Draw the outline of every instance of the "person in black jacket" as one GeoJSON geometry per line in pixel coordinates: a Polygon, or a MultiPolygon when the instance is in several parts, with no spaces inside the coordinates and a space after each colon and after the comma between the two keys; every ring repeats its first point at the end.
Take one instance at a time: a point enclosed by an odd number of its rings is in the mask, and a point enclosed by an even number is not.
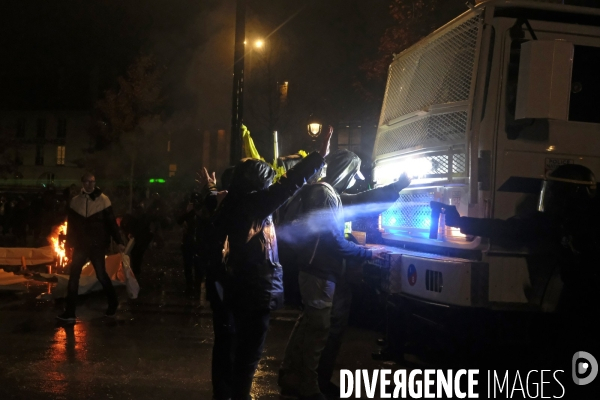
{"type": "MultiPolygon", "coordinates": [[[[233,351],[235,336],[233,318],[230,309],[225,303],[223,298],[222,283],[227,280],[223,264],[223,241],[216,238],[217,231],[212,223],[207,231],[205,254],[201,255],[206,263],[206,298],[211,305],[214,339],[212,352],[211,369],[213,392],[213,399],[231,399],[231,393],[234,357],[233,351]]],[[[218,191],[214,171],[211,177],[205,167],[202,173],[198,173],[196,179],[202,200],[203,212],[207,213],[211,222],[214,218],[215,210],[229,192],[225,190],[218,191]]],[[[221,188],[228,189],[234,167],[228,167],[221,176],[221,188]]]]}
{"type": "Polygon", "coordinates": [[[186,212],[177,219],[177,224],[184,226],[184,232],[181,246],[184,264],[184,268],[186,283],[186,293],[196,299],[200,297],[201,284],[207,271],[209,258],[208,253],[208,245],[209,237],[212,226],[210,220],[210,213],[201,197],[200,193],[193,192],[190,198],[190,202],[186,208],[186,212]]]}
{"type": "Polygon", "coordinates": [[[81,179],[83,187],[81,193],[71,200],[67,220],[68,224],[66,246],[73,249],[65,311],[56,318],[66,322],[76,322],[75,312],[81,272],[83,267],[89,259],[94,267],[96,275],[108,298],[108,308],[105,315],[109,317],[115,317],[118,304],[118,298],[105,268],[105,253],[111,238],[118,244],[119,251],[123,252],[125,248],[114,216],[109,198],[97,187],[94,175],[87,172],[81,179]]]}
{"type": "MultiPolygon", "coordinates": [[[[226,242],[225,251],[224,273],[219,284],[222,289],[222,299],[231,312],[231,323],[235,338],[229,351],[233,356],[229,393],[214,393],[215,398],[250,399],[250,392],[255,371],[260,359],[269,323],[270,311],[279,308],[283,303],[282,273],[278,258],[276,235],[271,215],[310,178],[323,166],[323,157],[318,153],[312,153],[290,170],[277,183],[270,185],[275,176],[274,170],[265,162],[253,159],[243,159],[235,167],[227,195],[218,208],[214,221],[217,242],[226,242]]],[[[326,153],[330,136],[325,137],[327,145],[321,151],[326,153]]],[[[224,358],[230,354],[223,354],[224,358]]]]}
{"type": "Polygon", "coordinates": [[[558,271],[563,286],[555,310],[558,323],[555,327],[545,330],[544,335],[554,335],[549,340],[555,340],[551,348],[558,365],[567,365],[573,352],[581,350],[592,351],[598,348],[598,313],[599,307],[597,284],[600,275],[597,268],[600,263],[600,235],[597,228],[600,223],[600,209],[598,201],[596,178],[588,168],[577,164],[567,164],[559,167],[546,176],[540,196],[538,211],[519,217],[513,217],[506,220],[483,218],[461,217],[454,206],[445,206],[445,221],[447,226],[458,227],[463,234],[486,237],[493,243],[524,246],[528,249],[527,262],[531,287],[527,295],[530,303],[541,305],[553,274],[558,271]]]}
{"type": "Polygon", "coordinates": [[[454,206],[445,206],[445,221],[447,226],[458,227],[463,234],[486,237],[497,243],[526,246],[532,255],[548,255],[562,260],[561,273],[563,280],[568,281],[575,275],[585,276],[587,266],[596,264],[588,258],[598,258],[597,250],[600,246],[600,237],[596,230],[600,220],[600,213],[596,191],[596,182],[593,173],[586,167],[575,164],[567,164],[559,167],[546,176],[540,195],[538,211],[521,216],[516,216],[506,220],[483,218],[461,217],[454,206]]]}
{"type": "Polygon", "coordinates": [[[359,214],[353,206],[374,212],[386,210],[398,197],[398,193],[411,182],[406,176],[392,185],[355,195],[339,195],[353,185],[360,170],[360,158],[348,150],[340,150],[327,157],[326,175],[321,181],[306,186],[294,196],[280,213],[280,223],[285,229],[285,240],[289,248],[295,250],[290,258],[296,259],[300,270],[298,277],[304,310],[292,332],[286,350],[279,381],[283,394],[294,394],[307,399],[325,399],[323,392],[329,392],[333,369],[347,323],[351,300],[351,290],[344,278],[345,270],[342,259],[367,260],[378,256],[383,250],[364,248],[346,240],[344,236],[344,227],[346,206],[352,209],[354,214],[359,214]]]}

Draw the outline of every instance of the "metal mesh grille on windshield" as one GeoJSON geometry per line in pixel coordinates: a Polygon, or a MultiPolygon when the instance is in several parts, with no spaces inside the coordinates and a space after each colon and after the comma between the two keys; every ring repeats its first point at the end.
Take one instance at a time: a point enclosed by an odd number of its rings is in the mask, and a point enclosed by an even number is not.
{"type": "MultiPolygon", "coordinates": [[[[398,58],[391,64],[384,102],[380,118],[380,127],[395,119],[419,110],[427,110],[431,105],[450,103],[468,100],[472,81],[480,16],[475,14],[473,17],[447,31],[440,36],[425,44],[419,45],[404,56],[398,58]]],[[[466,126],[466,111],[429,116],[421,120],[378,134],[373,157],[413,147],[427,142],[443,142],[465,138],[466,126]]]]}
{"type": "Polygon", "coordinates": [[[467,126],[467,111],[457,112],[430,116],[385,132],[380,132],[377,137],[375,147],[375,156],[392,153],[393,152],[429,143],[436,144],[464,139],[467,126]]]}

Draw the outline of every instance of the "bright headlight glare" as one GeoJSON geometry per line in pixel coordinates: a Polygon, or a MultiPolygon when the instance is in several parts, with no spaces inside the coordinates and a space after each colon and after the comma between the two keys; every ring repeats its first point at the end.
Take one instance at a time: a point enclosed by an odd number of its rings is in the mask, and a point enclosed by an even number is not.
{"type": "Polygon", "coordinates": [[[404,172],[412,179],[424,177],[432,171],[432,165],[431,161],[423,157],[420,158],[410,159],[393,162],[380,165],[375,168],[375,179],[377,183],[382,184],[390,183],[398,179],[400,175],[404,172]]]}

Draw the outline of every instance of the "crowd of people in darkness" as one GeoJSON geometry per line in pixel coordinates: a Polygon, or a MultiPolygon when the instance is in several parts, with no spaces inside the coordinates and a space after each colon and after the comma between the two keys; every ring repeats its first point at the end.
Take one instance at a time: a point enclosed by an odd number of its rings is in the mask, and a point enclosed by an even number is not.
{"type": "MultiPolygon", "coordinates": [[[[58,190],[51,185],[36,192],[18,192],[12,191],[0,192],[0,246],[7,247],[41,247],[49,245],[47,238],[55,226],[62,224],[66,221],[71,200],[81,192],[81,187],[73,184],[62,190],[58,190]]],[[[184,196],[183,192],[176,192],[165,201],[158,193],[154,193],[146,200],[134,200],[132,212],[127,212],[118,217],[120,219],[136,219],[141,218],[146,226],[157,233],[154,237],[156,241],[155,246],[163,247],[163,230],[172,227],[174,219],[172,215],[176,214],[181,207],[181,203],[184,196]]],[[[130,226],[123,230],[126,236],[134,237],[130,226]]]]}
{"type": "MultiPolygon", "coordinates": [[[[227,185],[217,188],[216,179],[205,170],[199,179],[201,199],[189,209],[188,217],[197,221],[189,226],[202,226],[201,241],[205,247],[197,253],[202,260],[201,274],[207,274],[207,291],[213,314],[214,340],[212,367],[213,399],[251,399],[252,382],[263,350],[271,312],[284,304],[282,273],[292,271],[297,282],[303,310],[290,336],[279,373],[278,383],[282,395],[307,400],[320,400],[338,398],[340,391],[332,382],[334,368],[348,322],[352,292],[347,278],[365,261],[381,257],[386,252],[380,247],[357,245],[344,235],[345,214],[360,214],[361,209],[377,214],[386,210],[412,182],[404,172],[391,184],[357,193],[345,193],[361,178],[359,157],[346,149],[327,154],[331,130],[320,151],[309,154],[274,183],[275,171],[264,161],[243,158],[235,167],[227,185]]],[[[560,252],[559,272],[564,288],[557,307],[558,315],[554,329],[572,344],[580,342],[593,347],[595,330],[584,316],[596,313],[597,302],[592,281],[575,277],[582,273],[598,275],[589,267],[597,264],[598,237],[584,221],[588,217],[598,221],[598,208],[595,177],[587,167],[567,164],[547,176],[541,193],[540,210],[530,218],[499,220],[460,217],[452,206],[446,205],[447,224],[469,234],[506,239],[522,238],[534,254],[540,252],[554,256],[560,252]],[[545,247],[538,244],[540,238],[550,244],[545,247]]],[[[529,268],[536,268],[536,262],[529,262],[529,268]]],[[[555,345],[555,354],[569,353],[559,351],[555,345]]]]}
{"type": "MultiPolygon", "coordinates": [[[[204,168],[196,177],[195,189],[187,196],[171,195],[168,202],[157,193],[133,204],[130,212],[116,219],[111,201],[96,184],[95,175],[88,172],[81,179],[82,186],[71,185],[59,195],[51,187],[32,196],[3,194],[0,200],[0,227],[3,238],[13,237],[14,245],[41,244],[54,225],[68,221],[67,247],[73,249],[65,311],[56,318],[65,323],[74,323],[77,293],[82,266],[90,259],[109,301],[105,317],[113,318],[117,314],[118,300],[105,269],[104,256],[112,239],[122,253],[128,241],[134,239],[130,251],[132,272],[137,276],[143,275],[143,254],[151,245],[159,249],[164,245],[163,230],[176,222],[182,227],[181,251],[187,296],[198,302],[203,282],[212,312],[214,335],[212,362],[213,399],[250,399],[253,380],[265,343],[271,312],[284,306],[284,272],[298,292],[302,312],[292,332],[284,355],[278,381],[282,395],[307,400],[337,399],[340,389],[331,382],[336,360],[348,322],[353,293],[347,278],[361,268],[361,262],[383,257],[383,247],[359,245],[344,233],[345,213],[355,215],[362,209],[375,215],[385,211],[412,182],[404,172],[391,184],[357,193],[346,193],[361,177],[359,156],[347,150],[329,151],[331,129],[324,135],[320,150],[301,157],[281,176],[265,161],[246,157],[224,172],[219,181],[204,168]]],[[[573,275],[588,272],[588,265],[597,265],[598,236],[591,225],[583,223],[587,217],[597,220],[598,212],[595,178],[589,169],[575,164],[559,168],[547,177],[543,187],[539,211],[528,218],[512,218],[506,221],[461,217],[453,206],[445,206],[446,225],[460,228],[463,233],[507,240],[518,238],[538,252],[528,259],[531,269],[548,255],[561,261],[559,272],[565,288],[559,309],[574,317],[564,323],[573,327],[597,302],[589,302],[595,288],[573,275]],[[582,306],[586,304],[585,313],[568,311],[582,306]]],[[[388,324],[400,319],[388,317],[388,324]]]]}
{"type": "MultiPolygon", "coordinates": [[[[350,290],[346,281],[344,259],[363,261],[380,257],[384,250],[380,247],[365,247],[348,240],[344,234],[344,207],[363,207],[368,203],[372,212],[381,212],[396,201],[400,191],[411,183],[406,174],[390,185],[352,195],[343,193],[363,177],[360,171],[361,159],[349,150],[340,150],[328,154],[332,128],[324,136],[320,150],[306,156],[279,177],[271,166],[263,161],[249,158],[241,160],[218,189],[214,173],[211,177],[205,169],[198,179],[200,200],[190,207],[185,217],[193,229],[201,226],[202,249],[200,273],[206,272],[207,296],[212,308],[214,335],[212,366],[213,395],[215,399],[250,399],[252,384],[266,338],[271,312],[284,306],[283,271],[298,281],[303,310],[289,340],[279,378],[282,394],[302,399],[324,399],[337,397],[340,389],[331,382],[335,363],[347,325],[351,300],[350,290]]],[[[189,271],[197,266],[190,261],[189,271]]]]}

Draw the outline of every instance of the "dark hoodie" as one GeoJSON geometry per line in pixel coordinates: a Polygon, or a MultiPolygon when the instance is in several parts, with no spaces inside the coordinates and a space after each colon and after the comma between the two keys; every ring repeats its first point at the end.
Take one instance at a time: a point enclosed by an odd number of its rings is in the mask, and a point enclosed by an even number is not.
{"type": "Polygon", "coordinates": [[[294,259],[299,266],[300,270],[326,280],[336,282],[344,274],[342,259],[347,258],[354,258],[360,260],[371,259],[371,251],[346,240],[344,236],[344,214],[340,193],[346,189],[360,168],[360,158],[350,151],[344,150],[339,150],[326,157],[327,164],[325,177],[319,182],[305,186],[286,204],[286,208],[280,214],[282,228],[284,228],[282,239],[287,244],[286,249],[293,249],[293,256],[287,258],[294,259]]]}
{"type": "Polygon", "coordinates": [[[347,189],[348,189],[352,180],[359,171],[360,170],[361,162],[360,158],[353,152],[346,150],[338,150],[328,155],[326,158],[325,176],[321,180],[321,181],[329,184],[339,195],[347,189]]]}
{"type": "Polygon", "coordinates": [[[234,305],[248,308],[275,309],[283,304],[282,272],[278,257],[276,236],[271,214],[292,195],[323,166],[323,158],[317,153],[312,153],[291,169],[276,183],[271,186],[275,173],[272,168],[264,162],[252,159],[244,159],[235,167],[227,195],[218,208],[214,222],[217,241],[224,241],[228,237],[228,252],[225,263],[229,278],[225,290],[225,300],[234,305]]]}
{"type": "Polygon", "coordinates": [[[111,236],[117,244],[123,244],[109,198],[103,194],[100,188],[96,187],[94,191],[88,194],[83,191],[72,199],[69,206],[67,221],[68,221],[67,234],[67,247],[79,248],[92,247],[107,247],[110,243],[111,236]]]}

